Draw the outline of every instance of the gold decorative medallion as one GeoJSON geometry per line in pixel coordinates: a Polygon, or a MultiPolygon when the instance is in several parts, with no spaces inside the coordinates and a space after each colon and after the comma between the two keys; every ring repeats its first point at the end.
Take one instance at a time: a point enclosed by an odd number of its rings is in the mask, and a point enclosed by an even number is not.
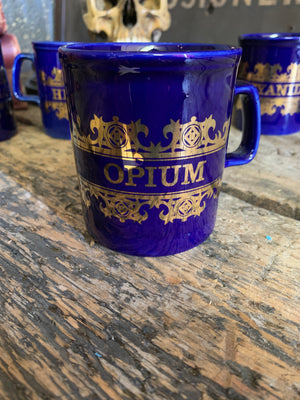
{"type": "MultiPolygon", "coordinates": [[[[241,64],[239,71],[239,78],[247,80],[257,88],[259,93],[261,106],[261,114],[273,115],[279,108],[282,115],[300,113],[300,65],[296,63],[292,63],[287,67],[286,72],[282,72],[282,68],[280,64],[273,65],[258,63],[254,66],[254,71],[250,73],[248,61],[241,64]]],[[[241,103],[239,102],[236,108],[241,108],[241,103]]]]}
{"type": "Polygon", "coordinates": [[[49,76],[43,71],[40,72],[40,78],[43,85],[51,90],[51,99],[48,95],[45,104],[45,110],[49,112],[54,111],[58,119],[68,119],[68,115],[66,101],[66,97],[63,79],[62,74],[62,70],[55,67],[51,70],[51,75],[49,76]]]}
{"type": "Polygon", "coordinates": [[[222,131],[216,131],[216,122],[211,115],[203,121],[198,122],[194,115],[189,122],[185,124],[180,124],[180,121],[175,121],[171,120],[169,124],[164,127],[162,133],[162,140],[156,145],[148,139],[149,131],[148,127],[140,122],[141,120],[127,124],[121,122],[117,116],[114,116],[112,121],[105,122],[102,117],[94,116],[90,123],[90,132],[86,135],[81,135],[80,120],[76,121],[73,125],[73,141],[75,145],[83,150],[93,153],[117,158],[130,159],[154,159],[165,160],[183,157],[186,158],[213,153],[226,146],[229,128],[229,119],[224,123],[222,131]]]}
{"type": "Polygon", "coordinates": [[[218,198],[221,185],[221,178],[218,178],[214,181],[206,185],[197,188],[184,191],[168,193],[133,193],[105,188],[88,181],[79,176],[80,187],[83,201],[86,207],[91,207],[91,197],[94,196],[99,202],[99,208],[107,218],[116,217],[121,223],[130,220],[140,223],[147,220],[149,216],[147,211],[155,207],[160,210],[159,217],[165,224],[174,222],[174,220],[180,220],[184,222],[189,218],[193,216],[200,216],[206,206],[206,200],[212,198],[218,198]]]}

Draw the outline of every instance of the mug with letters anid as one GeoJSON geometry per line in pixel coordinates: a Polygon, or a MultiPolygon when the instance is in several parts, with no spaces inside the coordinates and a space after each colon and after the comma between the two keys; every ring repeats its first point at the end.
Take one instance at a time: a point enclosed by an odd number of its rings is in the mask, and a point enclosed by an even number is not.
{"type": "Polygon", "coordinates": [[[252,85],[236,83],[236,76],[242,49],[229,46],[204,44],[126,43],[80,44],[65,45],[59,49],[65,83],[71,133],[81,193],[84,217],[88,231],[97,242],[117,251],[138,256],[160,256],[182,252],[198,245],[212,233],[215,224],[218,199],[224,167],[244,164],[253,159],[257,150],[260,134],[259,95],[252,85]],[[245,123],[240,147],[233,153],[226,153],[232,112],[233,96],[241,93],[245,106],[245,123]]]}
{"type": "Polygon", "coordinates": [[[44,128],[46,133],[53,138],[64,139],[70,139],[70,133],[65,93],[61,66],[58,54],[58,48],[67,43],[63,42],[41,41],[32,43],[34,53],[21,53],[15,58],[12,75],[14,96],[19,100],[36,103],[40,106],[44,128]],[[33,63],[35,69],[38,87],[38,95],[32,94],[26,94],[22,93],[22,89],[20,83],[22,64],[26,59],[33,63]]]}
{"type": "MultiPolygon", "coordinates": [[[[237,78],[245,80],[255,86],[259,93],[261,108],[261,133],[267,135],[286,135],[300,131],[300,33],[253,33],[239,36],[239,43],[243,50],[241,62],[237,78]]],[[[240,128],[242,107],[238,101],[235,109],[233,121],[234,125],[240,128]]]]}

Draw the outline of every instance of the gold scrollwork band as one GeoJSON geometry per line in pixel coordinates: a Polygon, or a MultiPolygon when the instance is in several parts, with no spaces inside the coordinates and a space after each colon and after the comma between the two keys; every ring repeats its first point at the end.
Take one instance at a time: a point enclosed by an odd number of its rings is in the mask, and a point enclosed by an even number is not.
{"type": "Polygon", "coordinates": [[[191,190],[178,192],[166,193],[153,193],[149,194],[145,193],[134,193],[118,191],[97,185],[79,176],[80,187],[83,200],[86,207],[91,207],[91,197],[93,196],[99,200],[99,206],[105,217],[111,218],[113,216],[119,219],[120,223],[130,220],[140,223],[148,219],[148,214],[146,210],[154,207],[158,209],[163,208],[160,212],[159,217],[165,224],[174,222],[174,220],[180,220],[184,222],[190,217],[195,216],[200,216],[206,207],[206,200],[212,198],[217,198],[219,194],[221,183],[221,178],[218,178],[214,181],[206,185],[191,190]]]}
{"type": "Polygon", "coordinates": [[[114,116],[112,121],[104,122],[103,118],[95,115],[90,124],[90,131],[87,136],[81,134],[80,123],[79,118],[73,125],[73,141],[75,145],[83,150],[96,154],[106,155],[112,157],[118,158],[159,159],[172,159],[180,157],[188,158],[193,156],[207,154],[218,151],[226,145],[229,128],[229,119],[224,123],[222,131],[215,131],[216,126],[216,122],[211,115],[203,121],[199,122],[194,115],[189,122],[181,125],[179,121],[172,121],[163,128],[162,137],[164,141],[164,145],[160,141],[157,145],[148,140],[149,130],[147,126],[141,123],[141,120],[127,124],[121,122],[117,116],[114,116]]]}
{"type": "MultiPolygon", "coordinates": [[[[281,115],[300,113],[300,65],[296,63],[292,63],[287,67],[286,72],[282,72],[283,68],[279,63],[274,65],[258,63],[254,66],[253,72],[249,71],[249,66],[248,62],[244,62],[240,65],[239,74],[239,78],[247,80],[257,88],[259,93],[261,106],[261,114],[273,115],[279,108],[281,115]]],[[[236,108],[241,108],[241,104],[239,101],[236,108]]]]}
{"type": "Polygon", "coordinates": [[[59,120],[64,119],[68,119],[68,116],[66,104],[58,101],[57,102],[53,101],[48,101],[48,100],[44,102],[45,108],[45,109],[47,112],[51,111],[55,111],[55,113],[56,115],[59,120]]]}
{"type": "Polygon", "coordinates": [[[43,71],[40,72],[40,77],[41,81],[45,87],[49,87],[51,89],[52,99],[47,98],[44,104],[46,112],[54,111],[58,119],[68,119],[68,114],[66,102],[66,98],[64,84],[62,74],[62,70],[55,67],[51,70],[51,75],[49,76],[43,71]]]}

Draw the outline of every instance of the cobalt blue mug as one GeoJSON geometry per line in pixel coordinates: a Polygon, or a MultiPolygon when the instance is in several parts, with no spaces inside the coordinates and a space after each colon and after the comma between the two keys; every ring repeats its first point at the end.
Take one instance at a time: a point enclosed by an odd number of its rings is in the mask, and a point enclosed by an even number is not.
{"type": "Polygon", "coordinates": [[[67,45],[59,49],[65,83],[70,125],[81,192],[84,217],[88,231],[97,242],[117,251],[138,256],[160,256],[182,252],[198,245],[212,233],[216,217],[218,198],[224,166],[240,165],[249,162],[256,153],[260,135],[259,99],[256,89],[248,84],[236,84],[236,75],[242,49],[227,46],[198,44],[113,43],[67,45]],[[234,94],[242,94],[245,105],[245,126],[240,147],[236,152],[226,153],[234,94]]]}
{"type": "Polygon", "coordinates": [[[17,131],[17,127],[13,109],[13,103],[8,81],[6,70],[4,63],[1,47],[0,45],[0,141],[6,140],[10,138],[15,135],[17,131]]]}
{"type": "MultiPolygon", "coordinates": [[[[238,75],[238,79],[243,79],[254,85],[258,90],[260,98],[261,110],[261,133],[268,135],[284,135],[294,133],[300,130],[300,33],[263,33],[261,34],[247,34],[240,36],[239,42],[243,50],[241,62],[238,75]]],[[[241,108],[237,103],[237,114],[234,113],[234,124],[239,127],[241,126],[240,118],[241,108]]]]}
{"type": "Polygon", "coordinates": [[[14,62],[12,77],[12,82],[14,94],[17,99],[21,101],[34,102],[40,106],[44,128],[46,133],[53,138],[66,139],[70,139],[70,131],[69,126],[65,92],[60,61],[59,62],[58,48],[65,43],[61,42],[56,42],[47,41],[43,42],[32,42],[34,54],[28,53],[22,53],[17,56],[14,62]],[[35,68],[38,86],[38,95],[29,95],[23,94],[20,85],[20,77],[23,61],[28,60],[32,62],[35,68]]]}

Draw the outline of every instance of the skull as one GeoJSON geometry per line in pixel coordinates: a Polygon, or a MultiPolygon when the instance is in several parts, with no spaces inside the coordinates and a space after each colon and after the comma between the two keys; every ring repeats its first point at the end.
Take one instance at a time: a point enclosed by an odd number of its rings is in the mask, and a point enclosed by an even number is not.
{"type": "Polygon", "coordinates": [[[86,9],[83,15],[84,22],[89,31],[95,34],[101,38],[113,42],[155,42],[159,40],[162,32],[166,30],[170,27],[171,20],[168,8],[168,0],[86,0],[86,9]]]}

